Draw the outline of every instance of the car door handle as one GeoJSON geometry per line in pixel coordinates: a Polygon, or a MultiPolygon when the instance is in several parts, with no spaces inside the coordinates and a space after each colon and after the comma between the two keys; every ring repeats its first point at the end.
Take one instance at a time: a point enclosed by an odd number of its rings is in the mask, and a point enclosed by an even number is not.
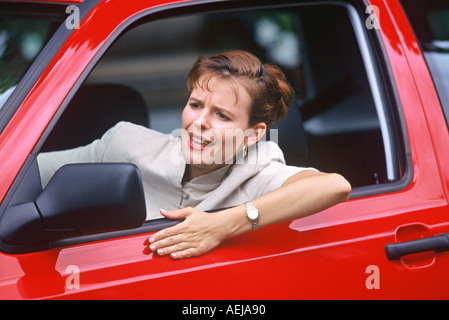
{"type": "Polygon", "coordinates": [[[426,238],[409,241],[389,244],[385,245],[385,249],[388,260],[396,260],[406,255],[430,251],[440,252],[449,250],[449,233],[447,233],[426,238]]]}

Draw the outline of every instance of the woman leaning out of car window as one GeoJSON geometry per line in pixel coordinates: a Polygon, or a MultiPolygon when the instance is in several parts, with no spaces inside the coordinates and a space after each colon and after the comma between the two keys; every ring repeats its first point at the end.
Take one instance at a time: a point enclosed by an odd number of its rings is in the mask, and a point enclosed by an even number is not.
{"type": "Polygon", "coordinates": [[[307,216],[347,200],[351,187],[345,178],[336,173],[323,173],[311,168],[302,168],[285,165],[281,151],[275,143],[264,139],[268,126],[284,117],[293,94],[283,73],[275,66],[262,64],[258,58],[248,52],[232,51],[209,57],[200,57],[193,66],[188,77],[190,96],[182,114],[182,128],[178,138],[129,123],[122,122],[113,127],[101,138],[86,146],[69,150],[43,153],[38,156],[39,166],[43,185],[45,185],[56,170],[64,164],[80,162],[130,162],[135,164],[141,172],[146,201],[148,219],[163,217],[171,219],[185,219],[181,223],[157,232],[148,239],[149,249],[162,256],[169,255],[174,259],[199,256],[215,248],[224,240],[258,228],[307,216]],[[204,212],[216,208],[229,208],[212,213],[204,212]]]}

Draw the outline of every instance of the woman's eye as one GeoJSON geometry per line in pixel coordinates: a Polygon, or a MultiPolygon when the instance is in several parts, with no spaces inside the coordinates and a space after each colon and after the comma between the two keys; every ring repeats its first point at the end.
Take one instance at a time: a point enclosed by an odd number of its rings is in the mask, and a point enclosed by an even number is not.
{"type": "Polygon", "coordinates": [[[219,118],[219,119],[224,120],[230,120],[230,118],[223,114],[224,113],[218,112],[217,114],[219,118]]]}
{"type": "Polygon", "coordinates": [[[201,105],[196,103],[191,103],[190,106],[192,109],[197,109],[201,108],[201,105]]]}

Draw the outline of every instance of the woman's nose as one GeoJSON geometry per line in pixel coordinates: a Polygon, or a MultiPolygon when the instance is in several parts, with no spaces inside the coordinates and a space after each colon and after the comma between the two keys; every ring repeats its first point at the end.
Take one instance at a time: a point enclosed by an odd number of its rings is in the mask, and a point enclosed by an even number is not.
{"type": "Polygon", "coordinates": [[[202,110],[202,111],[194,121],[194,125],[198,128],[205,129],[209,129],[210,127],[210,117],[209,112],[205,109],[202,110]]]}

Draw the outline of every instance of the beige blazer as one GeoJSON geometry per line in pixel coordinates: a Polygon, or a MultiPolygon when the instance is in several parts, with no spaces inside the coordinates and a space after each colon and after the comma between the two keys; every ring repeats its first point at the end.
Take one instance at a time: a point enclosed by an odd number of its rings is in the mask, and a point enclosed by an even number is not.
{"type": "Polygon", "coordinates": [[[160,208],[171,210],[189,206],[204,210],[223,208],[238,205],[251,200],[279,187],[291,176],[304,170],[313,169],[287,166],[280,148],[273,141],[259,141],[257,147],[250,149],[244,163],[231,164],[183,183],[183,179],[186,163],[182,155],[180,138],[170,134],[163,134],[153,130],[127,122],[120,122],[105,133],[103,137],[86,146],[68,150],[42,153],[37,156],[43,186],[45,186],[57,169],[66,164],[71,163],[100,162],[127,162],[132,163],[138,167],[142,178],[147,210],[147,220],[162,218],[159,212],[160,208]]]}

